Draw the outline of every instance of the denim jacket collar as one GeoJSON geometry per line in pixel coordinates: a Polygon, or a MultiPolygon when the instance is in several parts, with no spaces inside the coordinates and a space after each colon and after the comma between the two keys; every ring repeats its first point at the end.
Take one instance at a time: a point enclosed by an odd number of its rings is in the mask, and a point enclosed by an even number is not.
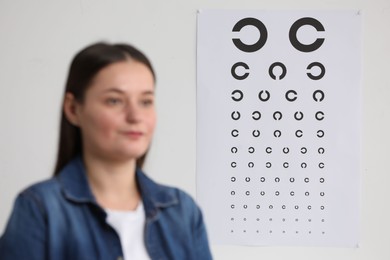
{"type": "MultiPolygon", "coordinates": [[[[77,203],[89,203],[101,208],[97,203],[89,185],[86,174],[84,164],[81,157],[79,156],[68,163],[59,174],[58,178],[62,188],[63,194],[67,199],[77,203]]],[[[168,207],[177,204],[179,200],[176,195],[171,189],[167,189],[165,186],[157,184],[149,178],[140,169],[136,169],[136,178],[138,186],[140,190],[147,218],[155,218],[161,208],[168,207]]]]}

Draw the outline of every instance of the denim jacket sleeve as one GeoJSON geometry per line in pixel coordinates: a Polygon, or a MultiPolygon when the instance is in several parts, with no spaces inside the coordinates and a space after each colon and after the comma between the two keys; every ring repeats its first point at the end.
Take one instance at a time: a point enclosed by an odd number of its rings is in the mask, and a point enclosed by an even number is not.
{"type": "Polygon", "coordinates": [[[199,259],[206,260],[213,259],[210,251],[207,233],[202,213],[200,209],[190,196],[184,196],[190,202],[184,202],[183,204],[188,206],[188,212],[191,212],[191,225],[193,230],[194,242],[194,249],[195,259],[199,259]]]}
{"type": "Polygon", "coordinates": [[[197,206],[196,209],[196,213],[194,219],[194,232],[195,240],[194,238],[195,244],[195,254],[197,255],[196,259],[212,259],[211,252],[210,252],[208,240],[206,230],[201,211],[197,206]]]}
{"type": "Polygon", "coordinates": [[[45,225],[44,215],[38,199],[33,192],[27,190],[18,196],[15,202],[14,207],[4,233],[0,240],[0,259],[5,260],[16,260],[14,259],[23,260],[41,260],[46,259],[45,252],[45,225]]]}

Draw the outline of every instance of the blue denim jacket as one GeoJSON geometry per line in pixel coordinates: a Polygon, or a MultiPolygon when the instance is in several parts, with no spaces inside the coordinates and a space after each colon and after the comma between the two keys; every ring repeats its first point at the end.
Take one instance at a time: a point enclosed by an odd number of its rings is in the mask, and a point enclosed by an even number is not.
{"type": "MultiPolygon", "coordinates": [[[[46,181],[34,185],[23,191],[16,199],[14,208],[4,233],[0,240],[0,260],[7,260],[42,260],[46,259],[65,260],[96,260],[100,259],[109,260],[123,259],[123,254],[119,238],[115,231],[106,221],[106,213],[97,203],[88,184],[83,163],[81,158],[75,158],[63,169],[58,176],[46,181]]],[[[190,196],[178,189],[157,184],[137,169],[136,177],[141,193],[146,215],[145,238],[146,249],[152,259],[158,259],[203,260],[212,259],[202,215],[200,210],[190,196]]]]}

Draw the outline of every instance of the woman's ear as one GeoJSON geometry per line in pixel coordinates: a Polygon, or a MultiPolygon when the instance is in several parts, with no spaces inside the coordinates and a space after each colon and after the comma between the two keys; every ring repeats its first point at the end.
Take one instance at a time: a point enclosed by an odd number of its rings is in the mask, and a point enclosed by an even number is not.
{"type": "Polygon", "coordinates": [[[79,126],[79,119],[77,111],[79,105],[76,100],[73,94],[68,92],[65,95],[64,101],[63,108],[64,113],[68,121],[72,124],[76,126],[79,126]]]}

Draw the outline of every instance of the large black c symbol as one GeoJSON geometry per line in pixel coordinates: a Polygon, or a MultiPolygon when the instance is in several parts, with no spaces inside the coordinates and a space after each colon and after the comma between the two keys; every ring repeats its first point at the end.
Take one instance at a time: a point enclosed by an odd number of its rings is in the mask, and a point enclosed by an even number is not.
{"type": "Polygon", "coordinates": [[[311,52],[316,50],[320,48],[324,42],[324,38],[318,38],[311,44],[307,44],[307,45],[300,42],[297,38],[297,32],[302,26],[306,25],[310,25],[314,27],[317,31],[325,31],[325,30],[322,24],[317,20],[313,18],[309,17],[305,17],[296,21],[291,27],[289,33],[289,38],[292,45],[298,50],[302,52],[311,52]]]}
{"type": "Polygon", "coordinates": [[[248,45],[244,43],[238,38],[233,38],[232,40],[235,46],[242,51],[247,52],[253,52],[257,51],[262,48],[265,44],[267,40],[268,35],[267,30],[265,26],[262,22],[257,19],[248,17],[241,20],[237,22],[233,28],[232,32],[240,32],[243,27],[250,25],[256,27],[259,31],[260,32],[260,36],[259,40],[255,43],[251,45],[248,45]]]}

